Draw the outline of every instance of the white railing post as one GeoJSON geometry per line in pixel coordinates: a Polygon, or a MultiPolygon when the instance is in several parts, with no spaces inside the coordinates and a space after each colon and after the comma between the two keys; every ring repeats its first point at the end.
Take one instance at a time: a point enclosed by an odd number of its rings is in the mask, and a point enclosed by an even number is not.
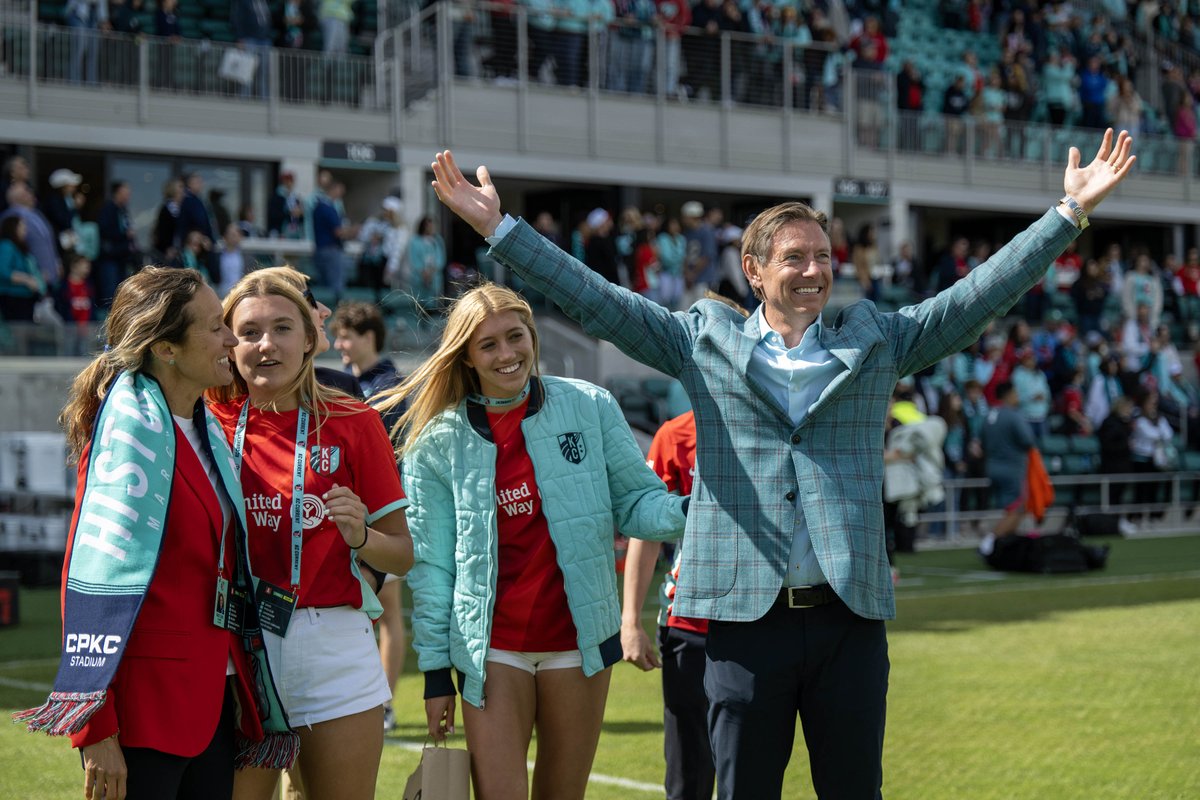
{"type": "Polygon", "coordinates": [[[665,28],[659,23],[655,28],[655,85],[656,89],[655,108],[655,159],[657,163],[664,163],[666,154],[666,115],[665,111],[667,95],[667,57],[665,28]]]}
{"type": "Polygon", "coordinates": [[[453,141],[452,122],[452,88],[454,81],[453,38],[452,21],[448,2],[435,7],[437,15],[435,19],[436,41],[435,58],[437,62],[438,80],[438,110],[440,147],[449,147],[453,141]]]}
{"type": "Polygon", "coordinates": [[[149,120],[149,43],[147,37],[142,37],[137,43],[138,68],[137,73],[137,102],[139,123],[145,125],[149,120]]]}
{"type": "Polygon", "coordinates": [[[36,116],[38,109],[38,83],[37,79],[38,67],[38,42],[40,34],[37,13],[37,1],[29,0],[28,51],[28,67],[29,71],[27,87],[27,103],[30,116],[36,116]]]}
{"type": "Polygon", "coordinates": [[[280,110],[280,74],[281,62],[279,50],[271,46],[267,52],[267,68],[269,69],[267,85],[268,123],[268,131],[273,134],[278,132],[280,128],[279,114],[280,110]]]}
{"type": "Polygon", "coordinates": [[[529,91],[529,50],[528,11],[524,5],[516,5],[516,46],[517,90],[516,94],[517,108],[517,140],[518,152],[524,153],[529,151],[529,132],[528,127],[529,105],[528,101],[529,91]]]}

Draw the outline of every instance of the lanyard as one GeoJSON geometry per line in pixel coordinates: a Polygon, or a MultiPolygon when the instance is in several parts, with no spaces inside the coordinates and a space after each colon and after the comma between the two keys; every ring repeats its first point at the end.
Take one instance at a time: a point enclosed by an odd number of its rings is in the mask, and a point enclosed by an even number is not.
{"type": "MultiPolygon", "coordinates": [[[[291,509],[291,581],[294,591],[300,586],[300,575],[303,540],[303,508],[309,413],[302,407],[298,410],[294,457],[291,509]]],[[[243,450],[250,403],[248,399],[242,408],[236,428],[233,446],[233,454],[235,473],[240,477],[243,450]]]]}

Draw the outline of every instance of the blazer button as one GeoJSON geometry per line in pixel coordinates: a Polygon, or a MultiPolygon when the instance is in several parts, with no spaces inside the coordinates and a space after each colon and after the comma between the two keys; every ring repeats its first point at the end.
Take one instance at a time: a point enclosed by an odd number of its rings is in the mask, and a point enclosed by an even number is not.
{"type": "Polygon", "coordinates": [[[798,434],[794,434],[791,438],[791,442],[793,445],[797,445],[801,443],[801,436],[798,434]]]}
{"type": "Polygon", "coordinates": [[[789,491],[785,496],[786,500],[793,503],[796,498],[796,491],[789,491]]]}

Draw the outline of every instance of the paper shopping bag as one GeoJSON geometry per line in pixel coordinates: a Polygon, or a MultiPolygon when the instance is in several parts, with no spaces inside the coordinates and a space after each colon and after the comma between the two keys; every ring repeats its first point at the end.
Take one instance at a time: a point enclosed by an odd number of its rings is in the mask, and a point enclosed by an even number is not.
{"type": "Polygon", "coordinates": [[[467,750],[436,746],[424,748],[420,763],[407,781],[403,795],[403,800],[469,800],[469,788],[470,776],[469,756],[467,750]]]}
{"type": "Polygon", "coordinates": [[[231,47],[225,50],[219,67],[218,74],[220,78],[245,86],[249,86],[253,80],[258,64],[258,59],[256,55],[236,48],[231,47]]]}

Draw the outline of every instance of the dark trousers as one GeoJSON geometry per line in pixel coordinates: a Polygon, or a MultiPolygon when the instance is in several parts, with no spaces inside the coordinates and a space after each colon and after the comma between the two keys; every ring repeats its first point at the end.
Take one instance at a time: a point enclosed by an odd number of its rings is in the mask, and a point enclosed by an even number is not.
{"type": "Polygon", "coordinates": [[[128,771],[127,800],[215,800],[232,797],[236,749],[234,733],[234,703],[231,692],[227,687],[221,716],[212,740],[206,749],[193,758],[182,757],[147,748],[122,748],[128,771]]]}
{"type": "Polygon", "coordinates": [[[813,783],[818,797],[840,800],[877,800],[882,797],[882,758],[889,665],[885,623],[858,617],[839,601],[812,608],[792,609],[776,604],[764,617],[753,622],[710,622],[704,687],[709,700],[709,728],[717,770],[718,796],[722,800],[762,800],[781,797],[784,773],[793,748],[796,714],[800,719],[808,749],[813,783]]]}
{"type": "Polygon", "coordinates": [[[658,629],[658,644],[662,660],[662,676],[664,707],[664,755],[666,764],[665,785],[667,800],[711,800],[715,778],[715,771],[707,724],[708,703],[704,688],[705,660],[705,634],[665,626],[658,629]]]}

